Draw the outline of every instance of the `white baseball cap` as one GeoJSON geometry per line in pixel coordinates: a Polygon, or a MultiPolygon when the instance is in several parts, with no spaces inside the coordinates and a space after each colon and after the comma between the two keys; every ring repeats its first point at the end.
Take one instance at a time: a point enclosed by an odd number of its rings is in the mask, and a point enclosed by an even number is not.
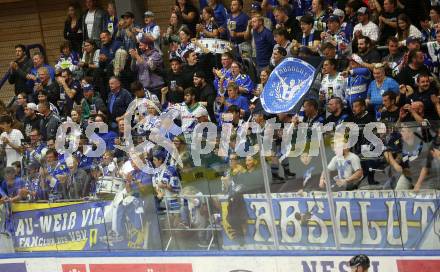
{"type": "Polygon", "coordinates": [[[38,106],[34,103],[27,103],[26,106],[29,110],[30,109],[34,111],[38,111],[38,106]]]}

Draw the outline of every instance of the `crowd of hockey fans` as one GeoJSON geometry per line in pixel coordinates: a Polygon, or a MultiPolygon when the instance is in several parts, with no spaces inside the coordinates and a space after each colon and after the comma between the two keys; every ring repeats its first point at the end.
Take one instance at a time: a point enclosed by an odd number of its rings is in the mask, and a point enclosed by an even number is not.
{"type": "MultiPolygon", "coordinates": [[[[8,201],[56,201],[96,197],[103,190],[99,180],[111,177],[120,180],[128,195],[139,197],[154,191],[155,210],[179,211],[185,206],[197,205],[191,200],[181,201],[179,195],[202,193],[190,183],[196,168],[191,156],[192,133],[197,123],[212,122],[221,130],[223,124],[232,124],[231,142],[223,154],[218,152],[221,133],[217,136],[215,152],[202,156],[202,172],[214,171],[221,184],[222,193],[231,194],[236,190],[256,192],[263,188],[240,186],[240,176],[249,175],[266,165],[273,189],[292,192],[325,190],[326,182],[330,182],[333,190],[357,190],[364,184],[376,189],[415,190],[440,188],[437,173],[440,169],[440,140],[436,123],[440,118],[440,7],[438,1],[383,0],[313,1],[272,0],[254,1],[246,8],[241,0],[232,0],[226,5],[219,0],[201,0],[197,7],[189,0],[177,0],[169,13],[169,26],[163,30],[156,24],[154,11],[145,11],[143,21],[135,21],[132,11],[117,15],[114,2],[100,8],[94,0],[85,0],[82,6],[68,5],[64,31],[65,42],[60,45],[60,56],[55,63],[47,63],[43,53],[28,55],[26,45],[15,45],[15,60],[10,63],[9,83],[14,85],[15,97],[10,105],[0,103],[0,139],[3,163],[0,203],[8,201]],[[330,154],[327,167],[330,172],[338,174],[330,181],[326,180],[319,157],[310,155],[310,134],[304,150],[297,158],[285,158],[280,155],[283,126],[294,123],[297,128],[303,123],[311,126],[332,123],[354,122],[361,130],[357,145],[343,149],[342,155],[330,154]],[[300,110],[273,115],[265,112],[261,104],[260,96],[271,73],[284,59],[293,57],[320,64],[315,66],[320,70],[300,110]],[[253,120],[263,128],[271,117],[283,125],[274,135],[272,156],[266,156],[264,165],[259,155],[241,157],[235,151],[238,128],[253,120]],[[126,145],[124,118],[128,107],[134,101],[143,101],[144,110],[138,109],[131,120],[131,134],[136,145],[145,142],[153,129],[169,128],[164,135],[176,145],[181,164],[164,149],[150,141],[139,155],[141,161],[157,170],[152,174],[143,172],[127,152],[117,147],[126,145]],[[65,156],[56,145],[58,128],[65,121],[74,122],[80,126],[79,149],[71,156],[65,156]],[[366,124],[377,121],[386,123],[386,132],[377,132],[386,147],[378,158],[367,158],[362,155],[364,148],[372,148],[361,132],[366,124]],[[105,143],[105,151],[101,157],[89,157],[82,147],[94,144],[86,134],[87,127],[92,123],[108,124],[108,132],[95,132],[105,143]],[[207,38],[222,40],[232,50],[220,54],[202,47],[200,41],[207,38]],[[175,123],[164,125],[161,116],[172,111],[176,118],[175,123]],[[377,179],[378,170],[387,168],[387,179],[377,179]]],[[[259,141],[250,132],[247,140],[249,145],[259,141]]],[[[262,175],[255,175],[251,177],[262,185],[262,175]]]]}

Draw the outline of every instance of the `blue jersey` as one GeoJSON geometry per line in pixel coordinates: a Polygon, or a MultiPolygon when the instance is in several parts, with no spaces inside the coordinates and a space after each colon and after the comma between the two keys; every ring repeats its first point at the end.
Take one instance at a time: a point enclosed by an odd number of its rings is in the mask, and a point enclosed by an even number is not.
{"type": "Polygon", "coordinates": [[[106,30],[108,30],[112,36],[113,40],[114,39],[116,34],[118,30],[118,22],[119,20],[117,16],[107,16],[105,23],[106,30]]]}
{"type": "Polygon", "coordinates": [[[36,162],[40,163],[43,158],[45,153],[47,150],[47,145],[44,143],[40,143],[37,147],[31,150],[26,149],[26,150],[24,154],[26,160],[30,163],[36,162]]]}
{"type": "Polygon", "coordinates": [[[354,101],[361,98],[364,99],[367,97],[368,86],[371,80],[371,74],[369,68],[354,68],[351,73],[347,79],[347,87],[345,96],[348,103],[351,106],[354,101]]]}
{"type": "Polygon", "coordinates": [[[254,91],[254,85],[249,75],[244,74],[240,74],[234,78],[234,77],[231,73],[227,78],[225,75],[225,79],[223,83],[223,89],[225,90],[227,89],[228,81],[231,80],[235,82],[238,86],[243,88],[247,90],[247,92],[246,96],[250,97],[252,94],[253,89],[254,91]]]}
{"type": "Polygon", "coordinates": [[[64,156],[60,157],[60,159],[58,163],[53,167],[49,165],[47,167],[48,174],[54,177],[58,175],[62,175],[67,173],[68,171],[68,169],[64,161],[64,156]]]}
{"type": "Polygon", "coordinates": [[[26,187],[31,193],[35,193],[35,197],[31,200],[47,200],[50,190],[49,184],[49,180],[40,181],[39,178],[31,178],[26,181],[26,187]]]}
{"type": "MultiPolygon", "coordinates": [[[[248,111],[249,109],[249,103],[248,99],[243,96],[239,95],[238,97],[234,99],[230,98],[226,98],[226,101],[231,104],[234,105],[238,106],[241,109],[245,111],[248,111]]],[[[227,111],[228,107],[225,106],[224,111],[227,111]]]]}
{"type": "Polygon", "coordinates": [[[185,44],[181,43],[180,44],[175,52],[170,52],[170,59],[173,58],[179,58],[184,62],[186,63],[186,59],[184,57],[185,53],[190,50],[194,50],[195,51],[197,49],[195,45],[194,44],[190,42],[185,44]]]}
{"type": "Polygon", "coordinates": [[[121,48],[122,45],[120,41],[116,40],[113,40],[110,44],[106,44],[101,46],[100,53],[101,54],[105,55],[107,58],[106,63],[110,63],[114,58],[117,50],[121,48]]]}
{"type": "Polygon", "coordinates": [[[79,160],[78,168],[80,168],[86,170],[90,170],[94,164],[94,159],[93,157],[89,157],[85,155],[82,155],[79,160]]]}
{"type": "Polygon", "coordinates": [[[2,188],[5,193],[10,197],[14,197],[18,195],[19,191],[20,190],[26,188],[26,184],[25,183],[21,178],[18,177],[17,176],[12,184],[8,184],[6,180],[3,181],[1,185],[2,188]]]}
{"type": "Polygon", "coordinates": [[[157,190],[161,190],[166,198],[169,211],[170,210],[177,210],[181,207],[177,196],[180,192],[181,188],[180,177],[177,170],[174,166],[169,166],[163,163],[159,168],[157,173],[153,177],[153,184],[157,190]],[[170,189],[161,189],[157,187],[160,183],[168,185],[172,188],[170,189]]]}
{"type": "Polygon", "coordinates": [[[341,31],[345,33],[345,37],[349,40],[351,40],[352,35],[353,37],[353,32],[354,26],[350,23],[352,22],[344,22],[341,26],[341,31]]]}

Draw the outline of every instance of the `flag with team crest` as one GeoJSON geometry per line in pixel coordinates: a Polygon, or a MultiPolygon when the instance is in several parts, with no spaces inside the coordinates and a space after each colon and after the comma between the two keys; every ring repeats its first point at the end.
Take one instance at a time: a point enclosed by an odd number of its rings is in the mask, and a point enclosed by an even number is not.
{"type": "Polygon", "coordinates": [[[263,107],[266,112],[274,114],[291,111],[295,109],[300,103],[302,99],[309,90],[313,82],[316,69],[310,64],[302,60],[294,58],[287,58],[274,69],[267,82],[261,95],[261,102],[263,107]]]}

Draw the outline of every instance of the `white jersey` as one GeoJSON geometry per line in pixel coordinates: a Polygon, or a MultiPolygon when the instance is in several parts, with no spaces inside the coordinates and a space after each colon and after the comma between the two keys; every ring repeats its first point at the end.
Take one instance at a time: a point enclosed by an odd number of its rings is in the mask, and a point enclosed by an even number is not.
{"type": "Polygon", "coordinates": [[[345,100],[345,93],[347,85],[346,79],[338,73],[337,72],[336,76],[329,76],[328,74],[324,75],[323,79],[322,79],[320,91],[321,93],[325,94],[326,101],[327,100],[328,100],[332,97],[338,97],[342,99],[343,100],[345,100]]]}
{"type": "Polygon", "coordinates": [[[337,175],[338,179],[346,179],[352,176],[357,170],[361,169],[361,166],[359,157],[353,153],[349,152],[350,153],[346,156],[334,156],[328,165],[328,170],[331,171],[337,171],[337,175]]]}
{"type": "Polygon", "coordinates": [[[177,110],[178,110],[180,119],[181,119],[182,125],[181,129],[183,133],[188,133],[192,132],[197,123],[197,118],[194,116],[197,116],[197,113],[206,111],[206,108],[199,102],[195,103],[192,107],[188,107],[184,102],[180,104],[176,104],[173,108],[177,110]]]}

